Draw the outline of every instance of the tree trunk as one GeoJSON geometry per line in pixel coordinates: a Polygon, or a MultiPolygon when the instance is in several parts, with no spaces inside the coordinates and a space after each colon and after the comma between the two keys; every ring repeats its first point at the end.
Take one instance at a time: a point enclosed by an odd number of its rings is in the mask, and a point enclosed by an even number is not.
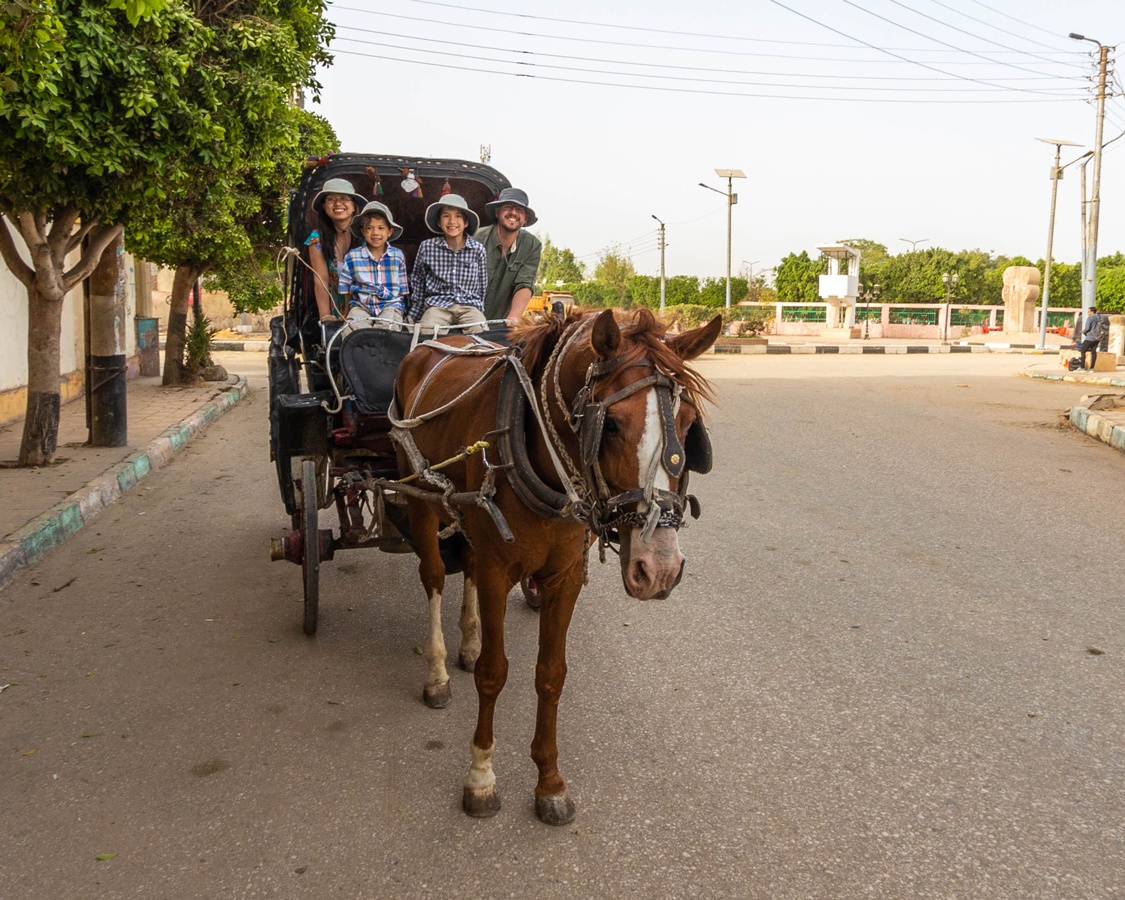
{"type": "Polygon", "coordinates": [[[86,388],[90,412],[89,444],[98,447],[119,447],[127,445],[127,405],[126,311],[127,307],[125,269],[123,264],[124,244],[123,234],[119,234],[105,249],[97,266],[87,281],[90,288],[89,303],[90,315],[88,380],[86,388]]]}
{"type": "Polygon", "coordinates": [[[27,408],[18,460],[19,466],[41,466],[50,463],[56,453],[60,407],[60,343],[62,311],[65,293],[46,290],[37,286],[29,289],[28,326],[28,369],[27,408]]]}
{"type": "Polygon", "coordinates": [[[201,270],[191,266],[183,266],[176,269],[172,288],[165,351],[165,362],[162,382],[164,386],[184,384],[187,380],[184,362],[189,294],[201,270]]]}

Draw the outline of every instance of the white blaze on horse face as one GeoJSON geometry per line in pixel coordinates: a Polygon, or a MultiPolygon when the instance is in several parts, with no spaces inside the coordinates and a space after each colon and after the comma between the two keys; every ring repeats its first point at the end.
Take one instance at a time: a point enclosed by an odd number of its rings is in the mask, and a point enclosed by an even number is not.
{"type": "Polygon", "coordinates": [[[670,478],[660,461],[663,450],[663,428],[656,389],[649,389],[646,396],[646,409],[645,426],[638,448],[638,471],[641,480],[639,486],[644,487],[649,473],[655,471],[653,486],[657,489],[670,490],[671,486],[670,478]]]}

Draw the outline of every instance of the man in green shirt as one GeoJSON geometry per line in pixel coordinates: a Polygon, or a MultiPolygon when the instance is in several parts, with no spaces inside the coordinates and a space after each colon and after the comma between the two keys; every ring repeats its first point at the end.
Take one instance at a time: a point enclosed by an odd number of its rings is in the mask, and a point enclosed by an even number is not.
{"type": "Polygon", "coordinates": [[[484,306],[485,317],[489,320],[507,319],[516,320],[523,314],[533,293],[542,250],[541,242],[533,235],[522,230],[538,221],[535,212],[529,205],[526,192],[516,188],[504,188],[497,199],[485,205],[485,218],[494,223],[478,230],[474,238],[485,246],[488,271],[488,283],[484,306]]]}

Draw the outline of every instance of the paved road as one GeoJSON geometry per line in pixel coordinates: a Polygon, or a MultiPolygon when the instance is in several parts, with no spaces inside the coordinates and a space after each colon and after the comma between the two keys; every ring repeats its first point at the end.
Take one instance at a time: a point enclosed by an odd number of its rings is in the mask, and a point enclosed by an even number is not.
{"type": "MultiPolygon", "coordinates": [[[[1110,563],[1125,540],[1119,512],[1125,458],[1057,425],[1082,388],[1014,378],[1026,357],[707,358],[721,400],[712,417],[717,467],[696,484],[706,515],[683,534],[689,574],[669,601],[627,600],[613,567],[595,567],[571,631],[571,671],[560,722],[562,764],[580,811],[572,827],[543,827],[531,811],[534,615],[519,603],[510,608],[511,677],[499,704],[496,766],[506,806],[495,820],[471,821],[458,808],[475,705],[470,675],[454,671],[454,705],[434,712],[420,703],[424,606],[410,557],[352,553],[325,567],[320,634],[310,640],[300,632],[299,569],[267,560],[268,539],[286,528],[267,458],[263,384],[184,453],[0,594],[0,684],[19,682],[0,694],[0,882],[4,898],[624,897],[776,898],[883,897],[1111,898],[1125,896],[1125,744],[1122,727],[1125,614],[1110,563]]],[[[263,360],[229,354],[227,367],[254,370],[263,360]]],[[[448,603],[447,636],[455,634],[456,602],[448,603]]]]}

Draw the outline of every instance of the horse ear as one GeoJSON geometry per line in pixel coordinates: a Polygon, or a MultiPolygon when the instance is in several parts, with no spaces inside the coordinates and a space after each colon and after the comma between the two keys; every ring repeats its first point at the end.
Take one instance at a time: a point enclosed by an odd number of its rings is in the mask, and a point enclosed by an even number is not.
{"type": "Polygon", "coordinates": [[[597,316],[591,334],[591,344],[595,352],[600,359],[609,359],[615,355],[621,343],[621,334],[612,309],[607,309],[597,316]]]}
{"type": "Polygon", "coordinates": [[[721,315],[717,315],[707,324],[686,332],[666,338],[666,343],[683,361],[689,361],[699,356],[713,345],[721,332],[723,324],[721,315]]]}

